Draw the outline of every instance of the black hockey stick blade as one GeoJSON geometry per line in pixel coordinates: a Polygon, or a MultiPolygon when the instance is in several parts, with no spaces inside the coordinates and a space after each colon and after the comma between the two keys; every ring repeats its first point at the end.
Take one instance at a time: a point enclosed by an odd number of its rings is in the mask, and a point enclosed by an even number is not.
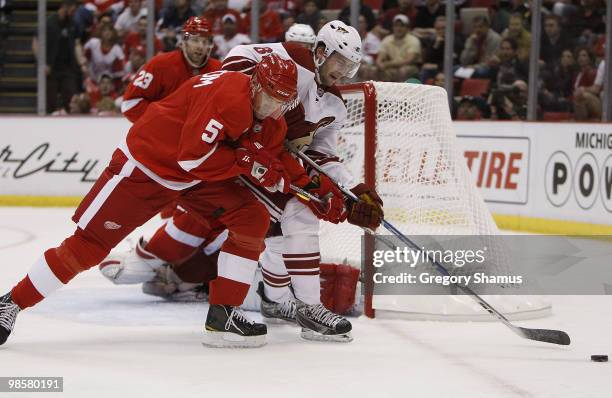
{"type": "Polygon", "coordinates": [[[570,345],[571,341],[569,335],[565,332],[557,330],[543,329],[534,329],[519,327],[516,328],[519,329],[519,334],[528,339],[538,341],[561,345],[570,345]]]}

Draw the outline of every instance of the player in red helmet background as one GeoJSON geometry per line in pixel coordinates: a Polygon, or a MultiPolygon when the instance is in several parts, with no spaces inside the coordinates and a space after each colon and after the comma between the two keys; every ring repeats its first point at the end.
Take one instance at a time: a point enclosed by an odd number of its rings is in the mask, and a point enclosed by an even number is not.
{"type": "Polygon", "coordinates": [[[182,30],[182,38],[177,49],[173,51],[157,55],[147,62],[138,72],[125,91],[121,108],[122,113],[132,122],[136,121],[144,112],[150,103],[164,98],[177,89],[183,82],[196,75],[203,74],[219,70],[222,66],[219,60],[210,57],[212,46],[212,33],[209,22],[205,19],[197,17],[191,17],[184,24],[182,30]]]}
{"type": "Polygon", "coordinates": [[[222,224],[229,232],[218,257],[218,276],[210,283],[209,310],[205,325],[206,331],[204,343],[211,346],[260,346],[265,344],[266,326],[252,321],[238,308],[246,296],[253,278],[269,225],[269,213],[247,188],[236,183],[235,178],[239,175],[271,192],[288,192],[288,182],[297,179],[307,179],[305,171],[291,156],[283,156],[286,125],[282,115],[295,101],[297,96],[297,71],[294,63],[274,55],[265,59],[252,77],[237,72],[219,71],[193,77],[163,100],[151,103],[130,129],[125,139],[114,152],[110,163],[76,210],[72,219],[77,225],[77,230],[57,247],[49,249],[35,262],[25,277],[8,293],[0,298],[0,345],[5,342],[12,330],[19,311],[35,305],[70,281],[78,274],[96,265],[127,235],[158,213],[164,206],[176,201],[186,208],[204,225],[222,224]],[[294,164],[286,170],[279,158],[294,164]]]}

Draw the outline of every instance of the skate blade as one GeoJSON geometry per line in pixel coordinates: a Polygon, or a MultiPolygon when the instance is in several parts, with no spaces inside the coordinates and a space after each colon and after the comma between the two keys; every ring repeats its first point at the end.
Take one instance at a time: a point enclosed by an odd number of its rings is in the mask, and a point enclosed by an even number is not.
{"type": "Polygon", "coordinates": [[[348,343],[353,341],[353,338],[350,332],[345,334],[331,335],[325,335],[314,331],[309,329],[302,328],[301,335],[303,339],[312,341],[333,342],[348,343]]]}
{"type": "Polygon", "coordinates": [[[209,331],[205,330],[202,344],[207,347],[216,348],[256,348],[264,346],[266,343],[266,335],[256,336],[250,336],[246,337],[240,336],[234,333],[225,332],[209,331]]]}

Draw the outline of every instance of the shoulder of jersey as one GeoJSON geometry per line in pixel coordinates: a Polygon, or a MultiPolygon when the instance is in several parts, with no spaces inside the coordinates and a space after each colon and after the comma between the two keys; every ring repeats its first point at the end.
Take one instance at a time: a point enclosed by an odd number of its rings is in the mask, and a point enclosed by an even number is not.
{"type": "Polygon", "coordinates": [[[209,58],[205,66],[205,68],[209,69],[212,71],[220,70],[222,66],[222,62],[219,60],[215,58],[209,58]]]}
{"type": "Polygon", "coordinates": [[[315,66],[313,56],[311,51],[304,47],[298,44],[290,42],[281,43],[287,52],[287,53],[295,63],[313,73],[315,70],[315,66]]]}
{"type": "Polygon", "coordinates": [[[171,67],[175,68],[179,64],[183,64],[183,58],[182,60],[183,55],[180,50],[173,50],[173,51],[162,53],[155,56],[149,61],[148,65],[154,65],[157,67],[171,67]]]}

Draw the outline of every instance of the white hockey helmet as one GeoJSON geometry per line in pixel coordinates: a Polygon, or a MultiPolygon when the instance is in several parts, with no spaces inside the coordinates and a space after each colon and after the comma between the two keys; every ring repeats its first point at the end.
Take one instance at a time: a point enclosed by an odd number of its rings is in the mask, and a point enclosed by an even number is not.
{"type": "Polygon", "coordinates": [[[315,43],[316,37],[314,31],[310,25],[304,24],[299,24],[295,23],[288,29],[285,35],[285,40],[288,42],[293,42],[306,43],[312,45],[315,43]]]}
{"type": "Polygon", "coordinates": [[[338,20],[334,20],[327,23],[320,29],[316,38],[315,49],[322,43],[325,47],[324,57],[319,61],[315,58],[316,67],[320,67],[333,52],[337,52],[349,61],[352,66],[346,76],[350,78],[354,77],[359,68],[362,57],[361,44],[361,38],[356,29],[338,20]]]}

